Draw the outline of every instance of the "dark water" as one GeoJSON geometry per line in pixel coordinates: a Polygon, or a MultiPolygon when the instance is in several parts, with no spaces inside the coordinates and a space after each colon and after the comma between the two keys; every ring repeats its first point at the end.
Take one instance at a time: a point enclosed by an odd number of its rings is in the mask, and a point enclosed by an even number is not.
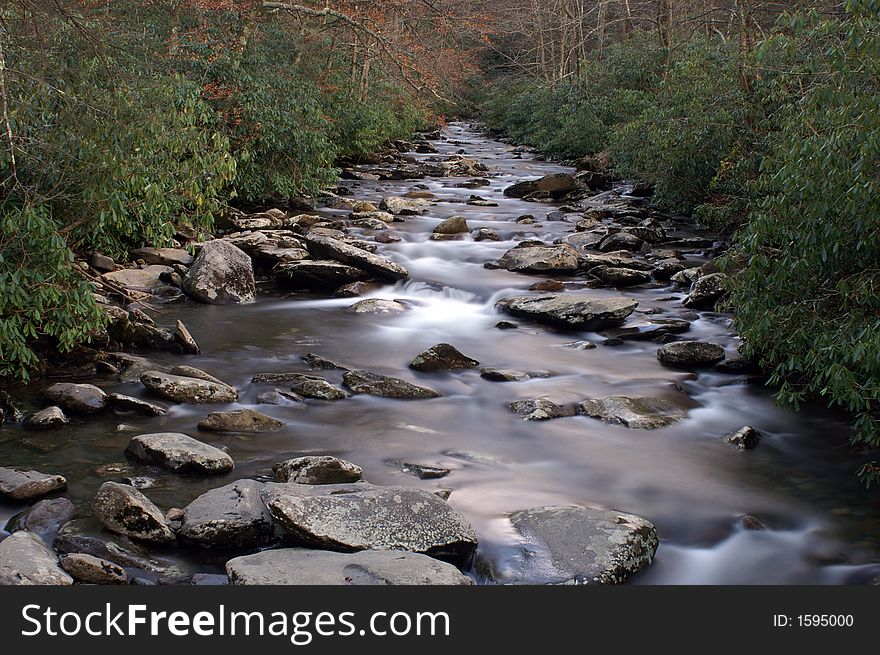
{"type": "MultiPolygon", "coordinates": [[[[120,476],[100,469],[113,462],[157,479],[144,492],[162,507],[181,507],[204,491],[242,477],[268,476],[274,463],[303,454],[334,454],[359,464],[370,482],[453,489],[449,502],[468,517],[479,533],[481,553],[504,567],[514,538],[503,517],[511,511],[539,505],[581,503],[635,513],[654,521],[662,540],[654,565],[632,580],[637,584],[716,583],[835,584],[866,581],[880,574],[880,503],[854,477],[861,460],[849,450],[847,423],[817,407],[798,414],[775,407],[768,390],[730,374],[677,372],[659,365],[653,342],[577,351],[565,345],[580,339],[603,340],[591,333],[562,333],[523,322],[518,330],[496,330],[495,300],[522,292],[538,278],[482,267],[524,237],[551,241],[572,228],[568,222],[542,220],[553,207],[504,198],[501,189],[520,179],[569,169],[515,155],[511,146],[481,137],[474,127],[456,124],[448,130],[450,141],[437,144],[443,154],[464,149],[497,173],[490,186],[473,191],[451,187],[458,180],[423,180],[439,197],[464,201],[472,192],[499,202],[497,209],[441,201],[426,214],[392,226],[403,242],[380,247],[380,252],[410,268],[411,281],[383,288],[374,296],[410,299],[416,307],[404,315],[386,317],[348,314],[352,299],[316,299],[307,295],[263,295],[256,303],[240,306],[173,305],[157,318],[161,324],[180,317],[200,342],[204,356],[155,359],[198,366],[241,389],[240,406],[254,406],[256,395],[268,389],[248,382],[258,372],[307,370],[299,357],[311,351],[348,365],[406,378],[441,391],[443,398],[410,402],[358,396],[334,404],[311,400],[306,408],[258,406],[259,410],[285,421],[288,427],[278,433],[246,436],[197,433],[196,423],[209,411],[226,407],[174,406],[165,418],[113,415],[78,422],[54,433],[27,433],[13,428],[0,430],[0,463],[65,474],[71,484],[68,495],[84,512],[100,483],[120,476]],[[629,430],[579,416],[546,422],[526,422],[506,411],[508,401],[541,395],[563,403],[616,394],[653,395],[667,390],[680,384],[699,405],[684,422],[656,431],[629,430]],[[234,474],[204,479],[131,466],[122,453],[132,433],[116,430],[121,422],[141,432],[180,431],[227,448],[237,464],[234,474]],[[421,349],[446,341],[488,366],[550,372],[552,376],[519,383],[496,383],[481,379],[478,372],[431,375],[410,371],[406,365],[421,349]],[[433,225],[454,214],[466,215],[471,228],[493,227],[505,242],[428,241],[433,225]],[[748,423],[765,435],[758,449],[739,453],[720,438],[748,423]],[[420,481],[390,464],[391,459],[452,468],[441,480],[420,481]],[[744,531],[736,519],[750,513],[768,525],[768,530],[744,531]],[[516,225],[515,218],[529,212],[541,220],[538,226],[516,225]]],[[[639,301],[639,310],[658,309],[662,318],[687,318],[695,322],[687,337],[712,340],[734,354],[737,343],[727,316],[689,311],[681,306],[682,289],[645,287],[622,293],[639,301]]],[[[346,182],[359,199],[374,200],[412,190],[414,182],[346,182]]],[[[217,571],[216,564],[171,553],[183,571],[217,571]]],[[[98,380],[105,389],[145,397],[140,384],[98,380]]],[[[0,506],[0,525],[21,507],[0,506]]],[[[567,292],[616,295],[609,289],[567,292]]],[[[337,383],[336,371],[319,372],[337,383]]]]}

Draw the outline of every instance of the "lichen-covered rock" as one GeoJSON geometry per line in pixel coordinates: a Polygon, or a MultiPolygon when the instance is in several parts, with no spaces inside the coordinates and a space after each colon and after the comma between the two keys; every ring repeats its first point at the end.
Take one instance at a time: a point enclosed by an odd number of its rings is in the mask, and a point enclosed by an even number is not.
{"type": "Polygon", "coordinates": [[[399,301],[377,298],[370,298],[358,302],[352,305],[349,309],[352,313],[363,314],[381,315],[388,314],[401,314],[407,311],[408,307],[399,301]]]}
{"type": "Polygon", "coordinates": [[[726,290],[727,276],[722,273],[713,273],[701,277],[696,281],[693,288],[690,293],[681,303],[685,306],[694,309],[714,309],[716,302],[726,295],[726,290]]]}
{"type": "Polygon", "coordinates": [[[591,270],[590,274],[600,279],[601,281],[614,287],[621,288],[645,284],[651,281],[651,275],[647,272],[635,270],[630,268],[606,267],[598,267],[591,270]]]}
{"type": "Polygon", "coordinates": [[[234,462],[228,454],[218,448],[204,443],[184,434],[176,433],[152,433],[133,437],[126,449],[126,454],[139,461],[150,463],[178,472],[213,473],[225,472],[234,469],[234,462]]]}
{"type": "Polygon", "coordinates": [[[560,405],[544,398],[529,399],[520,400],[509,403],[509,409],[514,413],[523,417],[524,420],[547,420],[569,416],[573,416],[575,413],[574,409],[560,405]]]}
{"type": "Polygon", "coordinates": [[[410,368],[424,372],[431,372],[472,369],[479,366],[479,362],[463,354],[451,345],[447,343],[440,343],[424,351],[415,357],[410,364],[410,368]]]}
{"type": "Polygon", "coordinates": [[[522,539],[512,560],[504,563],[504,567],[494,566],[496,580],[505,583],[538,584],[620,584],[651,563],[658,544],[656,528],[646,519],[630,514],[614,511],[575,506],[551,506],[534,508],[513,513],[509,518],[512,526],[522,539]]]}
{"type": "Polygon", "coordinates": [[[255,433],[276,431],[286,426],[283,422],[251,409],[240,409],[222,412],[213,412],[207,415],[198,425],[199,429],[220,432],[236,432],[255,433]]]}
{"type": "Polygon", "coordinates": [[[0,542],[0,586],[9,585],[71,585],[73,580],[59,565],[58,558],[36,533],[25,530],[13,533],[13,534],[0,542]]]}
{"type": "Polygon", "coordinates": [[[377,374],[365,371],[347,371],[343,377],[344,384],[354,393],[371,395],[397,399],[421,399],[436,398],[441,395],[434,390],[416,385],[401,379],[377,374]]]}
{"type": "Polygon", "coordinates": [[[195,378],[173,375],[151,370],[143,373],[140,378],[141,383],[153,393],[163,398],[177,402],[198,404],[207,403],[223,403],[234,402],[238,397],[238,392],[229,385],[195,378]]]}
{"type": "Polygon", "coordinates": [[[362,469],[353,463],[331,456],[305,456],[284,461],[274,467],[276,481],[316,485],[348,483],[356,482],[362,479],[362,469]]]}
{"type": "Polygon", "coordinates": [[[657,357],[660,362],[669,366],[694,368],[711,366],[723,360],[725,356],[725,351],[723,347],[712,343],[697,341],[678,341],[665,344],[658,349],[657,357]]]}
{"type": "Polygon", "coordinates": [[[47,400],[67,411],[74,414],[91,414],[103,411],[107,408],[109,402],[106,393],[97,386],[89,384],[63,383],[56,383],[47,388],[44,394],[47,400]]]}
{"type": "Polygon", "coordinates": [[[227,562],[226,568],[231,584],[236,585],[469,585],[473,582],[461,573],[455,566],[421,554],[400,551],[370,550],[353,553],[341,553],[298,548],[288,548],[266,551],[233,559],[227,562]]]}
{"type": "Polygon", "coordinates": [[[250,302],[255,298],[255,286],[252,259],[239,248],[225,240],[214,240],[204,244],[195,259],[183,282],[182,288],[185,293],[197,301],[210,304],[226,304],[250,302]]]}
{"type": "Polygon", "coordinates": [[[184,516],[178,534],[186,542],[206,549],[221,550],[250,550],[267,544],[272,536],[272,520],[261,497],[265,484],[252,480],[240,480],[230,484],[204,493],[184,508],[184,516]]]}
{"type": "Polygon", "coordinates": [[[596,330],[618,326],[632,313],[638,304],[636,301],[621,297],[597,297],[578,295],[544,295],[540,296],[516,296],[500,300],[495,306],[511,315],[529,319],[559,327],[582,330],[596,330]]]}
{"type": "Polygon", "coordinates": [[[173,541],[174,535],[166,523],[162,512],[143,494],[132,486],[107,481],[99,489],[93,502],[93,508],[95,515],[108,530],[143,541],[161,544],[173,541]]]}
{"type": "Polygon", "coordinates": [[[60,559],[60,564],[63,569],[80,583],[105,585],[122,584],[128,584],[128,576],[124,569],[115,563],[95,557],[96,556],[80,553],[64,554],[60,559]]]}
{"type": "Polygon", "coordinates": [[[472,554],[477,546],[477,535],[467,520],[436,495],[422,490],[399,487],[385,487],[349,493],[309,497],[282,495],[268,501],[268,507],[274,518],[295,541],[315,547],[346,552],[364,550],[402,550],[425,553],[436,557],[461,559],[472,554]]]}
{"type": "Polygon", "coordinates": [[[0,467],[0,498],[6,498],[17,501],[24,501],[64,489],[68,486],[66,480],[62,475],[47,474],[31,470],[22,470],[0,467]]]}
{"type": "Polygon", "coordinates": [[[688,407],[693,404],[684,399],[676,400],[665,397],[641,397],[614,396],[603,398],[586,400],[578,405],[578,413],[590,417],[599,419],[607,423],[621,425],[634,429],[655,429],[668,426],[687,417],[688,407]]]}

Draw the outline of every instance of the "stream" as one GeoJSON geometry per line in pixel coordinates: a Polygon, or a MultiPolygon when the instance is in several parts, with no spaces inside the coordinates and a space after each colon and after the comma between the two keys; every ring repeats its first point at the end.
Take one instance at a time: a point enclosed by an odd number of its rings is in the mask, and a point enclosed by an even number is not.
{"type": "MultiPolygon", "coordinates": [[[[421,183],[442,199],[426,213],[389,226],[402,241],[379,246],[378,253],[408,267],[410,280],[380,288],[366,297],[410,300],[413,308],[400,315],[359,315],[346,311],[357,299],[286,293],[267,284],[252,304],[216,306],[186,302],[169,306],[166,313],[183,321],[201,345],[202,356],[148,355],[153,361],[199,367],[241,390],[238,404],[226,406],[173,405],[163,417],[106,414],[72,422],[60,431],[34,433],[11,426],[0,429],[0,464],[63,473],[69,483],[67,494],[85,516],[98,487],[124,470],[153,478],[143,491],[160,507],[183,507],[202,492],[242,478],[270,479],[273,464],[304,454],[331,454],[358,464],[370,483],[451,490],[450,504],[468,518],[479,535],[478,558],[503,570],[515,555],[515,534],[504,516],[517,510],[544,505],[583,504],[637,514],[655,523],[661,540],[654,563],[634,577],[629,584],[865,584],[880,575],[880,505],[875,491],[865,490],[855,475],[861,460],[849,447],[847,421],[817,404],[798,413],[775,406],[771,390],[743,375],[669,369],[656,360],[657,343],[645,341],[607,347],[597,333],[560,331],[500,314],[494,304],[503,297],[523,294],[542,277],[483,267],[525,238],[551,241],[572,231],[572,223],[543,218],[558,206],[504,197],[503,190],[519,180],[571,170],[485,136],[478,124],[454,123],[445,130],[446,140],[434,142],[441,156],[463,151],[489,167],[491,185],[474,190],[454,187],[462,178],[409,181],[343,181],[357,199],[378,203],[385,196],[402,196],[421,183]],[[360,395],[336,403],[311,401],[304,406],[256,405],[256,396],[272,387],[250,384],[253,374],[308,369],[300,357],[310,352],[350,366],[410,380],[443,393],[439,399],[403,401],[360,395]],[[566,403],[612,395],[657,395],[665,392],[677,384],[699,405],[684,420],[659,430],[633,430],[582,416],[527,422],[507,409],[512,400],[543,397],[566,403]],[[206,477],[187,476],[127,462],[123,452],[133,433],[183,432],[225,448],[237,463],[233,473],[206,477]],[[420,351],[444,341],[486,366],[547,373],[522,382],[493,382],[481,378],[479,370],[428,374],[407,367],[420,351]],[[198,433],[196,425],[209,411],[251,406],[286,423],[279,432],[251,435],[198,433]],[[433,226],[452,215],[465,215],[472,231],[485,226],[499,232],[502,241],[429,240],[433,226]],[[756,450],[739,451],[725,442],[724,435],[750,424],[764,436],[756,450]],[[423,481],[400,469],[399,461],[452,469],[444,478],[423,481]],[[473,192],[498,203],[498,208],[463,204],[473,192]],[[741,516],[757,517],[767,529],[745,529],[741,516]],[[539,219],[533,226],[515,223],[525,213],[539,219]],[[515,320],[519,329],[497,329],[500,320],[515,320]],[[571,348],[577,340],[593,341],[596,349],[571,348]],[[117,430],[121,422],[137,431],[117,430]]],[[[738,344],[728,315],[688,310],[680,302],[688,290],[671,283],[650,284],[628,289],[584,289],[565,292],[629,297],[639,302],[638,311],[657,309],[659,316],[693,321],[684,338],[712,341],[733,355],[738,344]]],[[[159,554],[181,575],[222,572],[223,562],[192,552],[171,550],[159,554]]],[[[105,389],[148,399],[144,387],[108,376],[93,381],[105,389]]],[[[0,503],[0,526],[24,507],[0,503]]],[[[479,565],[469,572],[479,582],[488,582],[479,565]]],[[[335,385],[341,378],[341,371],[321,371],[335,385]]],[[[344,210],[322,210],[324,214],[345,216],[344,210]]]]}

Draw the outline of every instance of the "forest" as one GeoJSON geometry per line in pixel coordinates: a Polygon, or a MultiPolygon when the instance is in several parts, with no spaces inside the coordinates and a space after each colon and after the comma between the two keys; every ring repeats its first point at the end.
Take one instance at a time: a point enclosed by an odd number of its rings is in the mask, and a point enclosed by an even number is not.
{"type": "MultiPolygon", "coordinates": [[[[476,581],[506,581],[493,520],[504,513],[524,535],[547,527],[516,491],[564,506],[592,493],[598,506],[632,507],[669,531],[678,550],[650,581],[706,581],[686,575],[687,549],[732,542],[753,529],[809,530],[839,520],[826,551],[805,537],[789,562],[824,562],[825,551],[845,552],[852,577],[874,575],[878,518],[874,494],[880,472],[880,0],[129,0],[4,0],[0,9],[0,422],[0,465],[73,466],[72,501],[91,499],[103,479],[93,506],[105,529],[133,536],[100,513],[116,496],[154,485],[155,470],[130,469],[130,462],[228,475],[236,459],[238,495],[259,494],[275,521],[286,526],[297,501],[266,497],[266,481],[307,483],[313,463],[278,462],[277,453],[354,453],[362,466],[332,457],[332,484],[372,480],[465,480],[452,496],[475,524],[441,547],[403,548],[449,560],[476,581]],[[132,438],[124,464],[103,462],[151,416],[164,431],[186,423],[194,405],[230,403],[198,424],[200,431],[280,434],[260,446],[243,437],[218,449],[174,432],[132,438]],[[519,462],[517,489],[491,487],[492,471],[519,462]],[[706,499],[705,522],[695,528],[672,509],[706,499]],[[77,438],[47,445],[17,434],[50,427],[77,438]],[[363,396],[424,402],[424,411],[358,403],[363,396]],[[191,451],[185,464],[171,462],[169,435],[191,451]],[[669,443],[626,440],[647,430],[673,434],[669,443]],[[705,444],[723,433],[724,451],[752,457],[733,461],[705,444]],[[375,372],[400,371],[428,387],[375,372]],[[178,402],[169,409],[140,395],[178,402]],[[568,442],[589,433],[590,446],[568,442]],[[546,458],[558,472],[538,471],[546,458]]],[[[156,493],[168,508],[144,542],[200,544],[192,493],[221,490],[160,481],[156,493]]],[[[752,573],[785,583],[831,579],[800,576],[768,558],[752,573]]],[[[658,544],[653,525],[633,514],[634,532],[652,531],[639,554],[649,563],[658,544]]],[[[721,565],[708,582],[756,582],[721,565]]],[[[352,552],[361,548],[312,538],[309,547],[352,552]]],[[[636,570],[601,572],[602,582],[622,582],[636,570]]],[[[525,582],[541,578],[518,560],[525,582]]]]}

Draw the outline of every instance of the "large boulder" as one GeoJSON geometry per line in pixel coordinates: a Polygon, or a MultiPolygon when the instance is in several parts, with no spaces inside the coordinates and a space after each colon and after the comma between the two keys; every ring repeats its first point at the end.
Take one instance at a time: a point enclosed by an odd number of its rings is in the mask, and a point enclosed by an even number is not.
{"type": "Polygon", "coordinates": [[[727,294],[726,286],[728,279],[726,275],[722,273],[713,273],[701,277],[696,281],[689,295],[682,301],[684,306],[694,309],[705,309],[709,310],[714,309],[718,300],[719,300],[727,294]]]}
{"type": "Polygon", "coordinates": [[[620,584],[651,563],[658,544],[656,528],[646,519],[630,514],[614,511],[575,506],[551,506],[528,509],[511,514],[509,520],[520,538],[514,558],[500,571],[495,571],[494,576],[499,582],[528,584],[620,584]]]}
{"type": "Polygon", "coordinates": [[[354,370],[346,372],[343,377],[344,384],[354,393],[378,396],[397,399],[423,399],[440,397],[439,393],[431,389],[419,386],[398,378],[376,374],[371,372],[354,370]]]}
{"type": "Polygon", "coordinates": [[[479,366],[479,362],[463,354],[451,345],[447,343],[441,343],[427,349],[415,357],[410,364],[410,368],[424,372],[435,372],[442,371],[472,369],[479,366]]]}
{"type": "Polygon", "coordinates": [[[580,264],[578,252],[572,247],[565,244],[559,245],[538,245],[520,246],[510,249],[498,260],[497,265],[502,268],[515,272],[530,273],[570,273],[578,270],[580,264]]]}
{"type": "Polygon", "coordinates": [[[108,407],[109,401],[106,393],[97,386],[89,384],[65,383],[55,383],[46,389],[44,396],[52,403],[73,414],[91,414],[103,411],[108,407]]]}
{"type": "Polygon", "coordinates": [[[261,497],[265,484],[251,480],[240,480],[230,484],[204,493],[184,508],[184,517],[178,534],[182,540],[205,549],[224,550],[251,550],[267,544],[272,536],[272,521],[261,497]]]}
{"type": "Polygon", "coordinates": [[[722,346],[708,342],[694,341],[677,341],[665,344],[658,349],[657,357],[660,362],[668,366],[692,368],[711,366],[723,360],[726,352],[722,346]]]}
{"type": "Polygon", "coordinates": [[[277,265],[273,272],[276,278],[282,285],[295,289],[334,289],[344,285],[369,278],[369,273],[357,267],[331,260],[304,260],[277,265]]]}
{"type": "Polygon", "coordinates": [[[174,541],[174,535],[166,523],[163,513],[145,496],[139,491],[131,486],[113,482],[106,482],[99,489],[93,502],[93,510],[95,515],[108,530],[136,539],[153,543],[162,544],[174,541]]]}
{"type": "Polygon", "coordinates": [[[451,564],[417,553],[382,550],[369,550],[352,553],[341,553],[298,548],[285,548],[258,553],[233,559],[227,562],[226,569],[231,584],[238,585],[469,585],[473,583],[451,564]]]}
{"type": "Polygon", "coordinates": [[[623,323],[638,305],[636,301],[621,297],[598,297],[579,295],[575,296],[561,295],[545,295],[541,296],[518,296],[502,299],[495,306],[511,315],[530,319],[558,327],[581,330],[598,330],[617,326],[623,323]]]}
{"type": "Polygon", "coordinates": [[[477,536],[469,522],[435,494],[423,490],[398,487],[384,487],[349,493],[307,497],[291,495],[280,495],[268,501],[268,508],[278,523],[298,542],[318,548],[347,552],[365,550],[401,550],[425,553],[436,557],[460,559],[473,554],[477,544],[477,536]]]}
{"type": "Polygon", "coordinates": [[[331,456],[304,456],[284,461],[274,467],[276,481],[312,485],[336,484],[357,482],[362,479],[362,469],[353,463],[331,456]]]}
{"type": "Polygon", "coordinates": [[[143,373],[140,378],[141,383],[154,394],[166,399],[182,403],[225,403],[237,401],[238,392],[230,386],[225,384],[202,379],[173,375],[151,370],[143,373]]]}
{"type": "Polygon", "coordinates": [[[642,397],[614,396],[583,401],[578,406],[578,414],[599,419],[607,423],[621,425],[634,429],[656,429],[666,427],[687,417],[688,409],[693,404],[683,399],[675,399],[664,397],[642,397]]]}
{"type": "Polygon", "coordinates": [[[466,233],[470,231],[466,218],[463,216],[453,216],[442,221],[434,227],[433,234],[446,235],[454,235],[466,233]]]}
{"type": "Polygon", "coordinates": [[[227,304],[249,302],[255,298],[255,286],[252,259],[239,248],[225,240],[214,240],[204,244],[183,281],[182,289],[187,295],[200,302],[211,304],[227,304]]]}
{"type": "Polygon", "coordinates": [[[258,433],[263,432],[277,431],[285,426],[283,422],[249,408],[220,412],[213,412],[207,415],[198,425],[199,429],[218,432],[258,433]]]}
{"type": "Polygon", "coordinates": [[[13,534],[0,542],[0,586],[7,585],[71,585],[74,579],[59,566],[58,558],[36,533],[25,530],[13,534]]]}
{"type": "Polygon", "coordinates": [[[62,475],[47,474],[31,470],[22,470],[0,467],[0,498],[5,498],[17,501],[24,501],[64,489],[68,486],[66,480],[62,475]]]}
{"type": "Polygon", "coordinates": [[[126,454],[139,461],[150,463],[178,472],[213,473],[225,472],[234,469],[234,462],[228,454],[218,448],[204,443],[184,434],[176,433],[152,433],[133,437],[126,449],[126,454]]]}
{"type": "Polygon", "coordinates": [[[327,257],[360,269],[385,280],[394,281],[407,278],[410,273],[401,265],[332,237],[311,232],[305,237],[308,250],[317,257],[327,257]]]}

